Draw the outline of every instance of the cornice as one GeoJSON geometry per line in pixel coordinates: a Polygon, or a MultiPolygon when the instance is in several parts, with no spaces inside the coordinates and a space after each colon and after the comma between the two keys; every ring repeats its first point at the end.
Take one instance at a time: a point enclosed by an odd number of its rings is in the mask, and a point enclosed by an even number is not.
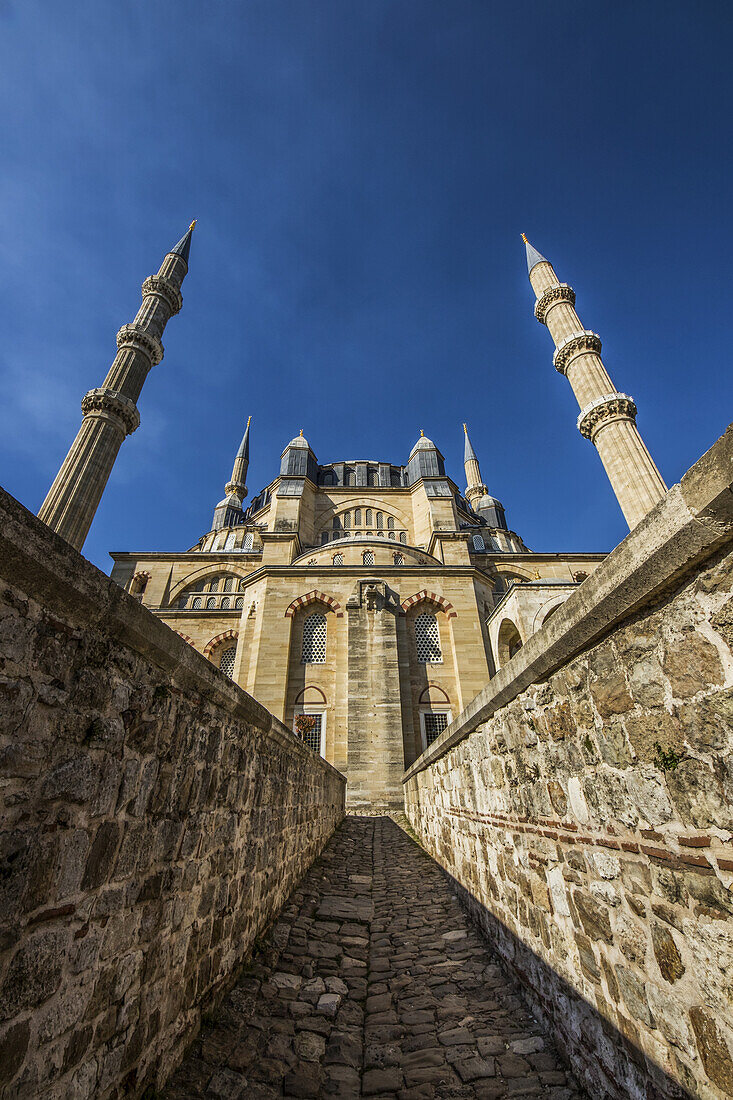
{"type": "Polygon", "coordinates": [[[159,339],[140,326],[133,323],[123,325],[117,334],[117,349],[129,348],[142,353],[148,358],[152,366],[156,365],[162,360],[164,353],[163,345],[159,339]]]}
{"type": "Polygon", "coordinates": [[[584,408],[579,415],[577,421],[578,429],[583,436],[593,441],[599,429],[605,424],[611,421],[620,419],[635,420],[637,409],[633,398],[625,394],[616,392],[598,398],[584,408]]]}
{"type": "Polygon", "coordinates": [[[552,287],[545,291],[542,295],[536,302],[534,311],[537,319],[540,323],[546,324],[546,318],[550,308],[559,303],[564,302],[574,307],[575,302],[575,293],[572,287],[564,283],[552,287]]]}
{"type": "Polygon", "coordinates": [[[600,355],[602,346],[601,338],[595,333],[589,330],[583,330],[582,332],[574,333],[567,337],[557,346],[553,356],[553,364],[558,372],[565,374],[570,363],[577,356],[584,353],[594,353],[600,355]]]}
{"type": "Polygon", "coordinates": [[[183,302],[181,290],[170,280],[160,275],[151,275],[146,278],[141,287],[143,297],[154,296],[161,298],[168,306],[172,315],[177,314],[182,307],[183,302]]]}

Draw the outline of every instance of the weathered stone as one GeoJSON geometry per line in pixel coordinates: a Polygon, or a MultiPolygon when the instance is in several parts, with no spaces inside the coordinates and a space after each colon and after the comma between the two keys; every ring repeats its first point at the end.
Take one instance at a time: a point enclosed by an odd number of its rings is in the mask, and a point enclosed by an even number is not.
{"type": "Polygon", "coordinates": [[[610,918],[606,906],[593,897],[578,890],[574,890],[572,896],[574,904],[585,932],[592,939],[597,940],[601,939],[608,943],[612,942],[612,934],[610,918]]]}
{"type": "Polygon", "coordinates": [[[665,926],[654,923],[652,927],[652,940],[654,952],[661,974],[668,982],[672,983],[680,979],[686,970],[683,963],[673,937],[665,926]]]}
{"type": "Polygon", "coordinates": [[[662,663],[663,671],[670,681],[673,697],[682,699],[695,695],[699,690],[724,683],[724,675],[717,650],[714,645],[695,630],[690,629],[677,636],[665,651],[662,663]]]}
{"type": "Polygon", "coordinates": [[[0,1019],[7,1020],[20,1010],[41,1004],[53,994],[60,986],[65,949],[69,938],[66,932],[37,932],[24,941],[11,960],[0,990],[0,1019]]]}
{"type": "Polygon", "coordinates": [[[28,1046],[30,1030],[29,1021],[25,1020],[18,1023],[11,1023],[0,1035],[0,1086],[11,1081],[23,1063],[28,1046]]]}
{"type": "Polygon", "coordinates": [[[698,1049],[706,1072],[710,1079],[728,1095],[733,1095],[733,1058],[731,1054],[731,1045],[713,1015],[701,1005],[690,1009],[690,1020],[693,1028],[698,1049]]]}

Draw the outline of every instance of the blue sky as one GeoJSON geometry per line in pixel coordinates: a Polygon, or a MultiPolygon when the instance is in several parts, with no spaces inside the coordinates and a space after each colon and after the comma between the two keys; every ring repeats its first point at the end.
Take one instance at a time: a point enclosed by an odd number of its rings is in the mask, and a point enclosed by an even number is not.
{"type": "Polygon", "coordinates": [[[463,485],[461,422],[467,419],[486,483],[505,504],[509,523],[534,550],[607,550],[624,536],[626,527],[593,447],[575,429],[577,406],[567,381],[552,369],[550,334],[535,321],[520,235],[523,230],[577,292],[580,318],[603,338],[605,362],[617,388],[637,398],[641,433],[670,485],[722,432],[731,418],[729,273],[733,8],[729,4],[455,0],[126,0],[122,3],[0,0],[0,281],[2,404],[0,411],[0,484],[36,511],[79,425],[82,393],[101,383],[115,350],[114,334],[138,309],[140,284],[196,216],[184,307],[165,332],[165,360],[149,374],[140,402],[141,427],[123,446],[83,552],[108,571],[108,550],[185,550],[208,528],[249,413],[253,415],[249,494],[275,477],[283,445],[302,427],[321,462],[357,457],[404,462],[421,427],[439,444],[454,480],[463,485]]]}

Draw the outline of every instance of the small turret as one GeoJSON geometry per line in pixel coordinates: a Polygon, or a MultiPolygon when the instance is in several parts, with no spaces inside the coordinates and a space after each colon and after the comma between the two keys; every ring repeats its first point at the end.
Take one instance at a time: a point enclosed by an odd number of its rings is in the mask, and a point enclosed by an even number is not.
{"type": "Polygon", "coordinates": [[[407,471],[408,484],[412,485],[422,477],[445,477],[444,457],[433,441],[424,435],[424,430],[420,429],[420,436],[411,450],[408,462],[407,471]]]}
{"type": "Polygon", "coordinates": [[[301,429],[298,436],[290,441],[282,453],[281,460],[280,476],[308,477],[316,484],[318,473],[317,459],[301,429]]]}

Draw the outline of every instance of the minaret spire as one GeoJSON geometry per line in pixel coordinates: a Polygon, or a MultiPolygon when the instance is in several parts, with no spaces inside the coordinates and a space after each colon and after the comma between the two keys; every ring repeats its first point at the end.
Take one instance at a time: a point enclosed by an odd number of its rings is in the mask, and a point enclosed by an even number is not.
{"type": "Polygon", "coordinates": [[[242,504],[248,493],[246,482],[249,460],[249,442],[251,418],[249,415],[243,437],[239,449],[235,458],[230,481],[225,486],[225,498],[217,504],[213,518],[212,529],[218,529],[231,525],[231,521],[241,522],[242,504]]]}
{"type": "Polygon", "coordinates": [[[466,475],[467,485],[465,496],[474,511],[485,519],[488,525],[495,528],[506,529],[503,505],[490,495],[486,486],[482,481],[478,459],[470,441],[466,423],[464,423],[464,466],[466,475]]]}
{"type": "Polygon", "coordinates": [[[666,493],[666,486],[636,427],[636,405],[632,398],[616,390],[601,359],[601,341],[599,336],[583,327],[575,310],[575,292],[570,286],[559,281],[550,262],[535,251],[523,235],[527,249],[530,282],[536,296],[535,315],[549,330],[555,344],[553,362],[557,370],[568,378],[581,410],[577,423],[579,431],[595,445],[628,524],[633,529],[666,493]]]}
{"type": "Polygon", "coordinates": [[[51,528],[77,549],[81,550],[123,440],[139,426],[140,419],[136,404],[149,370],[161,361],[164,353],[161,338],[167,322],[182,306],[181,286],[187,273],[191,236],[196,222],[192,222],[186,234],[164,258],[157,275],[149,276],[142,285],[142,304],[133,322],[122,327],[117,335],[117,353],[102,386],[89,391],[82,400],[82,424],[39,512],[39,517],[51,528]]]}
{"type": "Polygon", "coordinates": [[[547,262],[545,259],[531,244],[524,233],[521,233],[522,239],[525,243],[528,272],[531,272],[536,263],[547,262]]]}

